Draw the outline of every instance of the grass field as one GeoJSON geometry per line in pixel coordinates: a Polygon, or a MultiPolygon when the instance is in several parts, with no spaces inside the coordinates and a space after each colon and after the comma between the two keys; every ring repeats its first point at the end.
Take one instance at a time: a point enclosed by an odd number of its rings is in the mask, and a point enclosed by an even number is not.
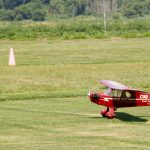
{"type": "Polygon", "coordinates": [[[86,95],[90,89],[97,90],[104,90],[104,88],[97,82],[102,79],[109,79],[119,81],[132,87],[150,91],[150,80],[149,76],[150,72],[150,38],[131,39],[111,38],[113,39],[95,40],[79,40],[57,41],[0,41],[0,128],[0,149],[5,150],[35,149],[41,150],[52,149],[62,149],[66,150],[75,149],[100,149],[104,150],[117,149],[129,149],[150,150],[150,114],[149,107],[117,109],[117,118],[110,120],[102,118],[99,113],[103,107],[92,104],[87,98],[86,95]],[[13,67],[8,66],[9,47],[14,47],[17,66],[13,67]]]}

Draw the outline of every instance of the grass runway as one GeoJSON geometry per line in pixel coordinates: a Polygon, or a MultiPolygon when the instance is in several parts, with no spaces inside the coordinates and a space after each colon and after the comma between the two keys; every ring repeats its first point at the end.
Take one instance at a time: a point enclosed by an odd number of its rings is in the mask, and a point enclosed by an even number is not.
{"type": "Polygon", "coordinates": [[[127,108],[117,110],[117,118],[110,120],[101,117],[99,113],[103,107],[92,104],[86,97],[89,89],[98,90],[104,90],[104,88],[97,82],[102,79],[107,79],[119,81],[132,87],[145,90],[150,92],[150,80],[149,76],[150,72],[150,38],[132,39],[127,39],[114,38],[102,40],[80,40],[58,41],[0,41],[0,115],[0,149],[4,150],[36,149],[40,150],[59,149],[87,149],[85,150],[98,149],[106,150],[109,149],[130,149],[149,150],[150,144],[150,114],[149,107],[127,108]],[[8,56],[10,47],[14,48],[17,66],[13,67],[8,66],[8,56]]]}

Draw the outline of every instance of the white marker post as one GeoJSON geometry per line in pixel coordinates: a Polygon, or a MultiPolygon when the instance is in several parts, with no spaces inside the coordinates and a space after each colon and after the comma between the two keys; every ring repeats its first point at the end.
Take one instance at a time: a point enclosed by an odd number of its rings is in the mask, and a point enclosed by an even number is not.
{"type": "Polygon", "coordinates": [[[8,65],[13,66],[17,65],[16,64],[14,53],[13,48],[10,48],[9,59],[8,65]]]}
{"type": "Polygon", "coordinates": [[[106,4],[105,0],[103,0],[103,15],[104,25],[104,29],[105,37],[107,35],[107,31],[106,18],[106,4]]]}

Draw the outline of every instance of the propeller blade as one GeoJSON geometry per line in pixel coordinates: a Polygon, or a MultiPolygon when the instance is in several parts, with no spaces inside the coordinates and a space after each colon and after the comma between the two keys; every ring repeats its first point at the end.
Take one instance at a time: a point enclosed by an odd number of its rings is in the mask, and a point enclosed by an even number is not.
{"type": "Polygon", "coordinates": [[[89,96],[91,95],[91,91],[88,91],[90,92],[86,95],[89,96]]]}

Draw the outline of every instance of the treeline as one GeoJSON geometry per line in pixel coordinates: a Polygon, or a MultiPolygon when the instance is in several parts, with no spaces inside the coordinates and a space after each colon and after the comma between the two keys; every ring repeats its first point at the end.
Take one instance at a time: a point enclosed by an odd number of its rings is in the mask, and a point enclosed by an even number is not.
{"type": "Polygon", "coordinates": [[[63,39],[90,39],[88,38],[96,39],[110,37],[124,37],[128,38],[139,37],[150,37],[150,21],[147,21],[149,20],[142,18],[144,19],[137,19],[117,20],[109,20],[107,23],[107,35],[104,34],[103,20],[88,21],[84,21],[78,20],[63,22],[55,22],[55,25],[48,22],[43,22],[39,23],[33,22],[5,22],[0,24],[1,27],[0,32],[0,39],[19,40],[35,40],[39,39],[42,40],[63,39]]]}
{"type": "Polygon", "coordinates": [[[108,17],[111,17],[115,19],[117,19],[121,17],[125,17],[129,18],[134,17],[142,17],[150,15],[150,0],[12,0],[0,0],[0,20],[6,20],[10,21],[17,20],[28,20],[41,21],[46,20],[51,17],[66,18],[75,17],[80,15],[84,16],[88,15],[87,16],[91,15],[97,17],[101,17],[103,16],[104,8],[108,17]]]}

